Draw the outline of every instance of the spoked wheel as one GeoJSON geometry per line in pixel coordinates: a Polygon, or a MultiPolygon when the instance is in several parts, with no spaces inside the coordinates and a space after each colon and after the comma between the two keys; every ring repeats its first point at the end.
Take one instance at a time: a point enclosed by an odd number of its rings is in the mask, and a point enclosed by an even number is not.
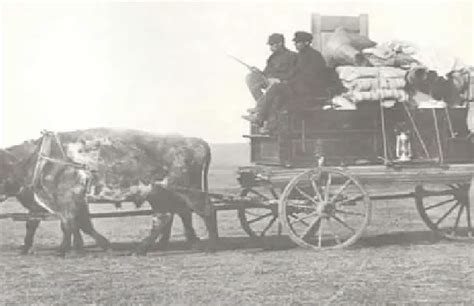
{"type": "Polygon", "coordinates": [[[243,189],[240,195],[244,198],[246,196],[253,199],[257,203],[259,203],[258,207],[242,208],[238,210],[238,217],[242,227],[249,236],[255,238],[273,235],[281,235],[282,231],[281,224],[278,219],[278,203],[279,193],[273,186],[266,186],[262,187],[255,187],[243,189]]]}
{"type": "Polygon", "coordinates": [[[352,244],[361,236],[369,221],[371,212],[371,204],[369,196],[357,179],[340,170],[329,168],[319,168],[304,172],[292,179],[285,189],[280,199],[279,208],[279,213],[282,224],[293,241],[300,246],[317,250],[346,247],[352,244]]]}
{"type": "Polygon", "coordinates": [[[470,184],[455,184],[444,186],[417,186],[415,192],[416,207],[424,223],[433,231],[442,237],[455,240],[469,240],[474,241],[474,234],[472,208],[474,199],[470,199],[469,192],[470,184]]]}

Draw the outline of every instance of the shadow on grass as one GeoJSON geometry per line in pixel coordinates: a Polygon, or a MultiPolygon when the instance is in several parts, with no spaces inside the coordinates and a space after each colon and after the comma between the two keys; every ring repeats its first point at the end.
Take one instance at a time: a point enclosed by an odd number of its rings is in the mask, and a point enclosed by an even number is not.
{"type": "MultiPolygon", "coordinates": [[[[431,231],[412,231],[410,232],[395,232],[371,236],[366,236],[359,239],[351,248],[353,249],[381,247],[396,245],[404,246],[409,245],[427,245],[437,243],[441,240],[431,231]]],[[[217,243],[216,252],[224,251],[243,250],[249,250],[257,252],[268,251],[288,250],[299,247],[292,242],[288,236],[282,236],[272,236],[260,238],[240,237],[220,237],[217,243]]],[[[189,244],[184,241],[170,241],[165,250],[156,245],[149,250],[150,253],[158,252],[168,254],[186,252],[194,253],[205,252],[209,244],[208,240],[202,240],[198,248],[192,248],[189,244]]],[[[131,252],[139,244],[134,242],[128,242],[124,243],[113,243],[112,247],[114,251],[123,252],[131,252]]]]}
{"type": "Polygon", "coordinates": [[[440,239],[434,232],[427,230],[429,231],[419,231],[397,232],[386,233],[372,236],[365,236],[361,237],[357,243],[353,246],[354,248],[375,247],[382,247],[394,245],[406,246],[407,245],[427,245],[436,243],[440,241],[440,239]]]}
{"type": "MultiPolygon", "coordinates": [[[[395,232],[362,237],[350,249],[378,248],[397,245],[401,246],[414,245],[427,245],[441,242],[440,240],[432,231],[413,231],[409,232],[395,232]]],[[[288,238],[284,236],[273,236],[261,238],[239,237],[220,237],[216,247],[215,252],[241,250],[245,250],[251,252],[259,252],[285,250],[293,249],[299,247],[288,238]]],[[[185,241],[170,241],[165,249],[160,248],[157,243],[149,250],[149,254],[156,254],[162,256],[185,253],[186,254],[208,252],[209,241],[204,239],[194,248],[185,241]]],[[[120,256],[128,255],[133,252],[138,245],[138,242],[118,242],[112,244],[112,252],[109,254],[120,256]]],[[[86,245],[84,252],[88,254],[104,254],[104,251],[96,245],[86,245]]],[[[38,252],[44,251],[48,253],[57,250],[57,246],[47,246],[37,245],[34,249],[38,252]]],[[[19,246],[7,245],[1,245],[0,251],[10,251],[19,249],[19,246]]]]}

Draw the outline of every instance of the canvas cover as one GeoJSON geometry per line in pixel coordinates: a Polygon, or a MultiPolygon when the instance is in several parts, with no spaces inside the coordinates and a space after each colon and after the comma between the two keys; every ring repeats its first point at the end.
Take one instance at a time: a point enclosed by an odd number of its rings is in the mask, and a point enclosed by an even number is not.
{"type": "Polygon", "coordinates": [[[328,66],[333,67],[343,65],[353,65],[362,66],[368,63],[361,52],[361,50],[375,46],[377,44],[368,38],[362,35],[351,33],[342,27],[338,27],[328,39],[323,55],[327,62],[328,66]]]}

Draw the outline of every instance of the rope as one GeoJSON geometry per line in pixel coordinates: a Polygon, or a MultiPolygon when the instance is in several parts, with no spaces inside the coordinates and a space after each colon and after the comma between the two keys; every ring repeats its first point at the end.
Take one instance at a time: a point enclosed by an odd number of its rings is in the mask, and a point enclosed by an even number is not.
{"type": "Polygon", "coordinates": [[[454,139],[455,135],[453,128],[452,123],[449,112],[447,106],[447,104],[445,108],[444,108],[446,116],[448,123],[448,124],[449,131],[452,139],[453,137],[454,139]]]}
{"type": "Polygon", "coordinates": [[[432,112],[434,120],[436,133],[437,139],[438,148],[439,154],[440,163],[442,164],[444,161],[444,157],[442,148],[441,143],[441,138],[438,123],[438,121],[435,109],[433,108],[432,107],[432,112]]]}
{"type": "Polygon", "coordinates": [[[427,158],[429,159],[431,158],[428,151],[426,146],[424,142],[418,129],[414,119],[413,118],[411,113],[405,103],[402,103],[404,107],[404,108],[408,115],[411,123],[415,131],[417,137],[422,147],[427,158]]]}
{"type": "Polygon", "coordinates": [[[67,157],[66,153],[65,153],[61,142],[59,137],[57,133],[53,133],[54,137],[55,140],[60,150],[62,157],[66,159],[67,157]]]}
{"type": "MultiPolygon", "coordinates": [[[[384,160],[384,164],[387,165],[389,161],[388,158],[387,138],[386,131],[385,123],[385,119],[384,108],[382,104],[383,102],[380,94],[379,100],[380,112],[381,118],[382,132],[383,140],[384,160]]],[[[378,77],[379,89],[381,85],[380,73],[380,69],[378,72],[378,77]]]]}

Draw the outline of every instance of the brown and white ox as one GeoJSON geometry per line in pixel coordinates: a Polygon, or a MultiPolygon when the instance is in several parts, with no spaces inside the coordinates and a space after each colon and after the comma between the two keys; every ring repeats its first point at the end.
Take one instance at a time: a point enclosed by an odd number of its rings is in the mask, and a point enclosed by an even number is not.
{"type": "MultiPolygon", "coordinates": [[[[192,211],[204,218],[212,246],[218,236],[207,210],[207,174],[211,156],[209,144],[200,139],[175,136],[163,136],[132,130],[100,129],[90,129],[59,134],[59,145],[49,145],[49,151],[40,153],[39,140],[0,150],[0,193],[6,196],[15,196],[24,207],[33,212],[52,212],[59,216],[64,236],[60,249],[62,255],[71,248],[71,236],[75,237],[74,244],[79,250],[82,246],[82,240],[79,229],[90,235],[105,249],[109,248],[109,242],[93,228],[86,199],[116,202],[132,201],[138,206],[145,202],[149,203],[154,213],[151,232],[139,245],[135,252],[143,255],[161,234],[164,244],[169,238],[173,215],[178,214],[182,219],[187,240],[192,243],[199,240],[192,226],[192,211]],[[49,157],[38,163],[38,155],[49,157]],[[80,164],[88,165],[87,169],[81,169],[80,164]]],[[[34,233],[39,224],[39,220],[29,220],[27,224],[27,230],[23,252],[27,253],[32,246],[34,233]]]]}

